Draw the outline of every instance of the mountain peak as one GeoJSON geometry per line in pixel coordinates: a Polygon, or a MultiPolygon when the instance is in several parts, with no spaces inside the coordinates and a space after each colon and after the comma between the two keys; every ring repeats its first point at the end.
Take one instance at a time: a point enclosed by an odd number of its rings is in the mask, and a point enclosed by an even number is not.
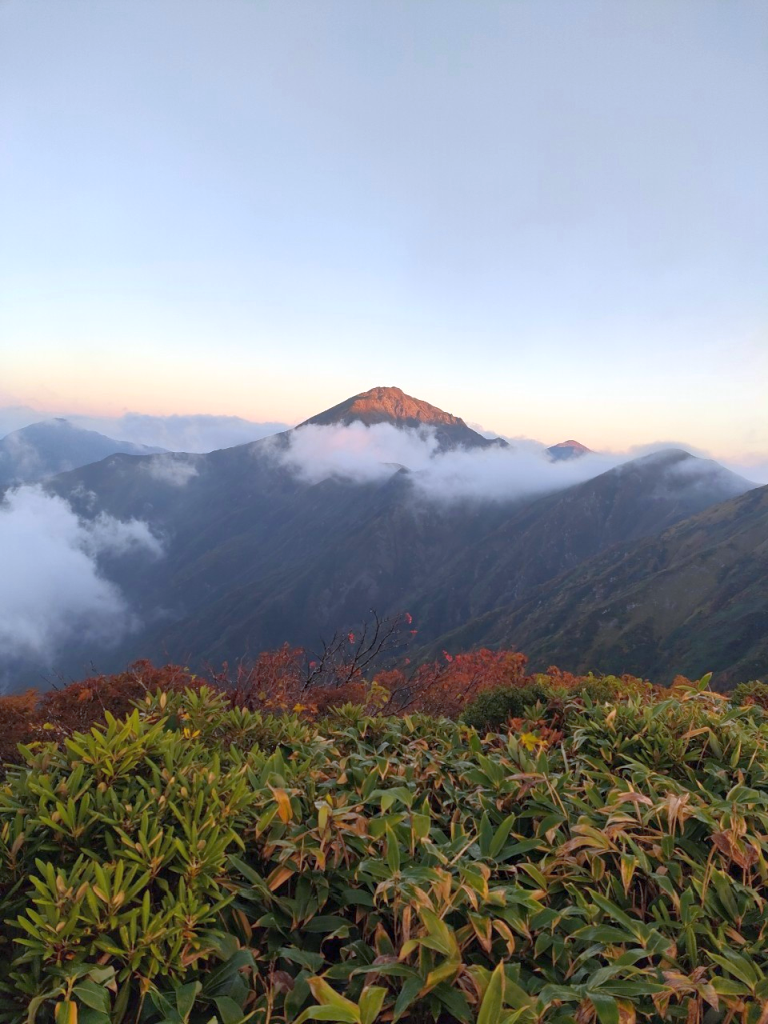
{"type": "Polygon", "coordinates": [[[465,425],[463,420],[428,403],[405,394],[400,388],[380,386],[354,396],[335,406],[307,420],[305,424],[327,425],[338,424],[348,425],[357,420],[369,426],[375,423],[387,422],[407,426],[432,425],[465,425]]]}
{"type": "Polygon", "coordinates": [[[464,420],[426,402],[405,394],[400,388],[380,386],[354,396],[331,408],[304,421],[299,427],[310,425],[323,426],[348,426],[358,421],[368,427],[378,424],[387,423],[400,429],[428,427],[435,428],[441,450],[463,447],[507,446],[503,439],[487,439],[467,426],[464,420]]]}
{"type": "Polygon", "coordinates": [[[551,459],[556,461],[576,458],[593,452],[588,447],[573,439],[569,439],[547,448],[547,451],[551,459]]]}

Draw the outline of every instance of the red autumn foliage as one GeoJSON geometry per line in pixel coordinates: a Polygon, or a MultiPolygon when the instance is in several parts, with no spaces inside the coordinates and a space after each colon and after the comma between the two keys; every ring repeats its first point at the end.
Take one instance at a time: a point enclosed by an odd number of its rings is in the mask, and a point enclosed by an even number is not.
{"type": "Polygon", "coordinates": [[[377,674],[377,682],[391,693],[386,709],[400,714],[407,710],[451,717],[458,717],[471,699],[484,690],[493,689],[500,686],[522,686],[531,679],[525,674],[526,656],[518,652],[482,649],[470,653],[451,655],[444,652],[443,659],[423,664],[408,674],[399,669],[377,674]]]}
{"type": "Polygon", "coordinates": [[[38,692],[32,689],[23,694],[7,696],[0,698],[0,764],[17,759],[17,744],[28,742],[31,738],[32,723],[35,718],[39,697],[38,692]]]}
{"type": "MultiPolygon", "coordinates": [[[[304,686],[307,668],[305,651],[301,648],[293,648],[286,644],[277,650],[262,652],[253,664],[239,663],[233,673],[226,662],[221,670],[210,674],[210,683],[226,692],[232,707],[244,707],[250,709],[279,710],[291,707],[298,702],[304,686]]],[[[317,662],[309,662],[309,670],[313,669],[317,662]]]]}

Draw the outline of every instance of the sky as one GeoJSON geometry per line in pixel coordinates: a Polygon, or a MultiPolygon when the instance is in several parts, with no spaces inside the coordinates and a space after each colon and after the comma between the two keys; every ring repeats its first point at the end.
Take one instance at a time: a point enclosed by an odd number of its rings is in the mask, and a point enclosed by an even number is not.
{"type": "Polygon", "coordinates": [[[342,0],[0,0],[0,406],[94,417],[201,415],[292,424],[371,386],[393,385],[503,435],[555,442],[574,437],[592,448],[617,450],[661,440],[682,441],[719,457],[768,459],[768,189],[768,6],[761,0],[504,0],[342,0]]]}

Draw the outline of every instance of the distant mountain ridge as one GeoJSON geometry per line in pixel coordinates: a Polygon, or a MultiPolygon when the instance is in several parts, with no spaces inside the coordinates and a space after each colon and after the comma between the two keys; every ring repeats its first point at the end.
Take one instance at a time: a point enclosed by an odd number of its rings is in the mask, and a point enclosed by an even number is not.
{"type": "Polygon", "coordinates": [[[32,424],[6,435],[0,442],[0,487],[17,484],[34,483],[53,475],[79,468],[118,453],[139,456],[162,453],[165,449],[116,440],[94,431],[80,428],[61,418],[32,424]]]}

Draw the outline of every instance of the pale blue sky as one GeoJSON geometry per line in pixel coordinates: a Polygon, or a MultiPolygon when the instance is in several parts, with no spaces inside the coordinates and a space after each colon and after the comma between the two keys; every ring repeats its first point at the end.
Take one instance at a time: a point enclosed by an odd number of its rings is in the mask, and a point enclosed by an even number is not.
{"type": "Polygon", "coordinates": [[[723,455],[768,452],[767,226],[768,222],[768,6],[761,0],[463,0],[275,0],[0,0],[0,405],[25,404],[51,411],[236,414],[252,419],[296,421],[374,384],[392,384],[499,432],[556,441],[572,436],[601,449],[675,438],[723,455]]]}

